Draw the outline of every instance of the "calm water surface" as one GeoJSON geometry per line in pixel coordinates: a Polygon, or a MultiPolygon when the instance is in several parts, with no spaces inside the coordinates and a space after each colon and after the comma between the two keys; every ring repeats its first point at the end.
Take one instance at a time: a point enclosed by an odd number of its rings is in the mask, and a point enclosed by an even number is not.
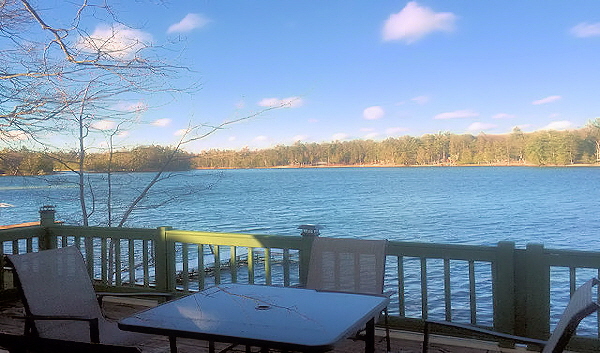
{"type": "MultiPolygon", "coordinates": [[[[574,249],[600,251],[599,237],[600,227],[600,168],[461,167],[443,168],[340,168],[195,171],[181,173],[158,184],[140,210],[133,213],[128,226],[144,227],[171,226],[178,229],[284,235],[299,235],[298,224],[321,224],[323,236],[379,238],[392,240],[479,245],[494,245],[500,241],[514,241],[520,248],[529,243],[542,243],[548,248],[574,249]]],[[[57,206],[57,219],[76,224],[80,221],[74,175],[54,175],[47,177],[0,177],[0,202],[13,206],[0,208],[0,224],[10,224],[37,220],[39,206],[48,204],[57,206]]],[[[153,175],[148,173],[115,174],[114,212],[119,214],[153,175]]],[[[407,316],[420,317],[420,300],[417,264],[407,263],[406,296],[407,316]]],[[[552,273],[552,325],[556,323],[568,296],[568,273],[552,273]]],[[[478,296],[480,324],[491,324],[492,313],[491,282],[488,272],[476,275],[482,279],[478,296]]],[[[453,288],[454,317],[459,321],[469,321],[468,283],[456,282],[453,288]]],[[[92,225],[106,225],[106,209],[101,205],[105,202],[106,187],[102,175],[91,175],[91,182],[96,184],[94,195],[97,201],[92,225]]],[[[443,319],[443,294],[439,285],[430,291],[430,313],[433,318],[443,319]]],[[[595,326],[584,321],[581,329],[593,331],[595,326]]],[[[435,276],[436,268],[432,264],[430,270],[435,276]]]]}
{"type": "MultiPolygon", "coordinates": [[[[492,245],[505,240],[515,241],[519,247],[531,242],[543,243],[546,247],[600,250],[597,239],[600,228],[600,168],[571,168],[481,167],[426,168],[347,168],[196,171],[182,173],[157,185],[144,209],[135,212],[127,225],[139,227],[171,226],[179,229],[288,235],[299,235],[297,225],[310,223],[323,225],[322,235],[379,238],[406,241],[492,245]],[[153,206],[163,202],[167,203],[157,210],[153,206]]],[[[0,177],[0,201],[14,206],[0,208],[0,223],[7,224],[38,220],[38,207],[45,204],[57,205],[57,219],[77,224],[77,188],[73,185],[74,177],[67,175],[56,175],[48,177],[0,177]]],[[[152,175],[147,173],[116,175],[118,213],[152,175]]],[[[106,211],[99,205],[92,223],[104,225],[106,211]]],[[[94,195],[101,200],[104,189],[98,188],[94,195]]],[[[93,179],[100,180],[103,176],[94,174],[93,179]]]]}

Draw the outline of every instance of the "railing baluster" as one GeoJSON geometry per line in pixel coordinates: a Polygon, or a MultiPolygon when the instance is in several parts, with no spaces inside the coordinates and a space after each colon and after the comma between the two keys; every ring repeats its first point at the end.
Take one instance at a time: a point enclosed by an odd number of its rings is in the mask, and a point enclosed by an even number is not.
{"type": "Polygon", "coordinates": [[[29,253],[33,251],[33,239],[29,237],[26,240],[26,252],[29,253]]]}
{"type": "Polygon", "coordinates": [[[129,278],[129,284],[130,286],[134,286],[136,282],[135,253],[135,246],[134,240],[130,239],[128,241],[128,256],[129,278]]]}
{"type": "Polygon", "coordinates": [[[451,296],[450,265],[450,259],[445,258],[443,262],[444,270],[443,268],[444,284],[444,290],[445,312],[445,321],[452,321],[452,305],[451,296]]]}
{"type": "Polygon", "coordinates": [[[216,245],[211,248],[213,248],[214,264],[214,269],[215,285],[217,285],[221,283],[221,270],[220,249],[220,245],[216,245]]]}
{"type": "Polygon", "coordinates": [[[182,268],[181,277],[184,294],[189,292],[189,255],[188,244],[186,243],[182,243],[182,268]]]}
{"type": "Polygon", "coordinates": [[[421,288],[421,304],[422,318],[427,320],[428,316],[428,297],[427,274],[427,258],[421,256],[420,260],[421,288]]]}
{"type": "Polygon", "coordinates": [[[470,319],[471,324],[476,325],[477,321],[477,309],[476,297],[475,274],[475,270],[474,261],[470,260],[468,263],[469,275],[469,289],[470,311],[470,319]]]}
{"type": "Polygon", "coordinates": [[[283,268],[283,285],[287,287],[288,286],[290,286],[290,252],[289,248],[284,248],[283,251],[283,264],[282,262],[283,268]]]}
{"type": "Polygon", "coordinates": [[[204,245],[202,244],[198,244],[197,247],[198,255],[197,259],[198,263],[197,262],[198,272],[198,286],[199,290],[200,290],[204,289],[205,285],[204,254],[204,245]]]}
{"type": "Polygon", "coordinates": [[[149,242],[147,239],[143,239],[142,242],[142,254],[143,276],[143,286],[145,287],[149,287],[150,283],[149,265],[150,261],[149,256],[149,242]]]}
{"type": "Polygon", "coordinates": [[[264,248],[265,277],[266,285],[271,285],[272,283],[271,262],[271,253],[270,248],[264,248]]]}
{"type": "Polygon", "coordinates": [[[237,247],[235,246],[231,246],[230,249],[230,264],[231,282],[233,283],[237,283],[237,247]]]}
{"type": "Polygon", "coordinates": [[[254,248],[248,248],[248,253],[247,257],[248,265],[248,280],[249,284],[254,284],[255,277],[254,260],[254,248]]]}
{"type": "Polygon", "coordinates": [[[574,267],[569,267],[569,274],[570,292],[570,296],[572,296],[576,289],[577,284],[576,281],[576,268],[574,267]]]}
{"type": "Polygon", "coordinates": [[[404,269],[404,256],[397,256],[397,267],[398,289],[398,311],[400,317],[405,317],[406,313],[406,303],[404,294],[405,292],[404,269]]]}
{"type": "Polygon", "coordinates": [[[114,264],[115,270],[115,285],[117,286],[121,286],[122,284],[122,273],[121,252],[121,242],[119,238],[115,238],[114,241],[114,251],[115,257],[114,261],[115,265],[114,264]]]}
{"type": "Polygon", "coordinates": [[[100,253],[101,261],[100,263],[101,277],[100,277],[102,284],[107,285],[109,284],[108,277],[108,255],[107,238],[102,238],[100,242],[100,253]]]}

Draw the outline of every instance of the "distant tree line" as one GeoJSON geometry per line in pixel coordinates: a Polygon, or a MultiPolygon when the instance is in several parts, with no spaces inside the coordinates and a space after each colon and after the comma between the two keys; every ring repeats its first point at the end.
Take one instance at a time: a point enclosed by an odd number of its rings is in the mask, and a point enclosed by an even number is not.
{"type": "MultiPolygon", "coordinates": [[[[87,172],[132,172],[183,171],[193,169],[192,161],[193,155],[171,147],[154,146],[141,146],[125,151],[119,151],[111,153],[88,153],[84,167],[87,172]]],[[[34,151],[23,149],[16,151],[6,149],[0,151],[0,174],[13,175],[39,175],[50,174],[56,171],[67,170],[72,166],[74,170],[78,162],[78,152],[57,152],[51,153],[34,151]]]]}
{"type": "Polygon", "coordinates": [[[549,130],[525,133],[516,127],[510,134],[498,135],[489,135],[482,133],[477,135],[444,133],[428,134],[418,137],[405,136],[381,141],[365,140],[341,141],[326,143],[305,143],[299,142],[289,146],[280,145],[273,148],[253,151],[246,149],[240,151],[226,150],[210,150],[197,154],[193,164],[195,168],[255,168],[285,166],[366,165],[394,165],[413,166],[436,165],[557,165],[593,164],[600,161],[600,121],[596,120],[580,130],[560,131],[549,130]]]}
{"type": "MultiPolygon", "coordinates": [[[[339,165],[345,166],[364,165],[393,165],[414,166],[437,165],[558,165],[594,164],[600,162],[600,119],[596,119],[582,129],[566,131],[548,130],[526,133],[515,127],[511,134],[489,135],[482,133],[477,135],[444,133],[428,134],[418,137],[405,136],[381,141],[365,140],[341,141],[322,143],[298,143],[259,150],[219,150],[215,149],[193,154],[172,147],[156,146],[141,146],[129,150],[110,153],[88,153],[84,169],[90,172],[105,172],[180,171],[201,168],[263,168],[283,166],[316,166],[339,165]]],[[[0,173],[11,175],[35,175],[48,174],[58,170],[65,170],[64,163],[78,163],[77,152],[47,153],[22,149],[17,151],[6,149],[0,151],[0,173]]]]}

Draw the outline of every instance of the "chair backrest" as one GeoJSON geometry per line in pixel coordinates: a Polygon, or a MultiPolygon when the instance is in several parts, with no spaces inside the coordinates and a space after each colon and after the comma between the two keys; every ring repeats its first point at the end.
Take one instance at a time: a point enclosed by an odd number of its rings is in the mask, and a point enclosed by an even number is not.
{"type": "Polygon", "coordinates": [[[385,274],[385,257],[387,244],[387,240],[373,240],[338,238],[326,238],[316,237],[312,245],[307,282],[306,287],[310,289],[351,292],[365,294],[382,294],[385,274]]]}
{"type": "Polygon", "coordinates": [[[598,279],[592,278],[576,290],[573,294],[567,306],[543,350],[543,353],[557,353],[563,351],[574,333],[581,320],[599,309],[599,304],[593,298],[593,287],[599,284],[598,279]]]}
{"type": "MultiPolygon", "coordinates": [[[[54,316],[58,315],[65,316],[102,317],[102,312],[96,297],[95,292],[82,255],[76,247],[66,247],[62,248],[16,255],[7,255],[8,260],[12,264],[22,296],[24,306],[27,314],[31,315],[54,316]]],[[[37,322],[36,329],[43,338],[44,326],[56,326],[58,322],[37,322]]]]}

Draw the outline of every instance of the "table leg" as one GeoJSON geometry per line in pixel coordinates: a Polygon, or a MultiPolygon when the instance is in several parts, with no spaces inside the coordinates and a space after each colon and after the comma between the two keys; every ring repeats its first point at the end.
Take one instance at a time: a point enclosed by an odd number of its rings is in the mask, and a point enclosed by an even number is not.
{"type": "Polygon", "coordinates": [[[366,325],[365,338],[365,353],[374,353],[375,349],[375,318],[373,318],[368,321],[366,325]]]}
{"type": "Polygon", "coordinates": [[[169,336],[170,352],[173,353],[177,353],[176,337],[174,336],[169,336]]]}

